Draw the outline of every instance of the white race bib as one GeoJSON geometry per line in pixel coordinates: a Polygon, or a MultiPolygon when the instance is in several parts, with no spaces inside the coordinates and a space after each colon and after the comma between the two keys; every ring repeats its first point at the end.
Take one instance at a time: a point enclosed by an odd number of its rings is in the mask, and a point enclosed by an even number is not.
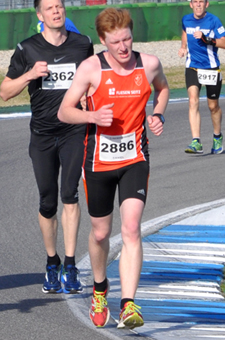
{"type": "Polygon", "coordinates": [[[207,85],[215,85],[217,84],[218,74],[218,70],[210,70],[198,69],[197,72],[198,76],[198,80],[200,84],[207,85]]]}
{"type": "Polygon", "coordinates": [[[109,162],[116,161],[121,161],[135,158],[137,156],[136,145],[136,136],[135,132],[129,134],[114,136],[100,134],[100,155],[99,157],[101,161],[111,161],[109,162]]]}
{"type": "Polygon", "coordinates": [[[68,89],[70,86],[72,82],[74,75],[76,71],[76,66],[75,62],[70,64],[54,64],[48,65],[48,68],[50,72],[47,77],[42,77],[42,89],[47,90],[64,89],[68,89]]]}

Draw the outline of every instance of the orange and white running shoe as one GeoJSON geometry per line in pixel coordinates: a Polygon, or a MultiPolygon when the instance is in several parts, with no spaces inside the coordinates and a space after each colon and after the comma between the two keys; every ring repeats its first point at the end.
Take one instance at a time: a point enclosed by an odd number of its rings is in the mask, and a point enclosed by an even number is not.
{"type": "Polygon", "coordinates": [[[121,311],[119,318],[119,322],[117,326],[118,329],[127,328],[132,329],[136,327],[139,327],[144,325],[144,323],[142,315],[140,311],[141,307],[134,304],[134,302],[130,301],[126,303],[125,303],[124,307],[121,311]]]}
{"type": "Polygon", "coordinates": [[[89,315],[92,322],[96,327],[104,327],[107,323],[109,319],[110,315],[110,312],[108,307],[107,306],[107,302],[106,298],[109,288],[109,283],[108,281],[108,286],[106,290],[103,292],[99,292],[94,289],[96,288],[93,288],[93,292],[92,303],[91,307],[89,310],[89,315]]]}

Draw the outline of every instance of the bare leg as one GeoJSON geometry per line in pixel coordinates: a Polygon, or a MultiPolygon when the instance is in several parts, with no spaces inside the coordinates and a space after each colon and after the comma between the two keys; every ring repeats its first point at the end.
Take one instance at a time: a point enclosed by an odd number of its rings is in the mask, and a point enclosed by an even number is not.
{"type": "Polygon", "coordinates": [[[201,123],[201,119],[199,109],[199,90],[197,86],[191,86],[188,88],[189,104],[189,120],[192,136],[192,138],[200,138],[201,123]]]}
{"type": "Polygon", "coordinates": [[[211,113],[211,117],[214,131],[214,134],[219,135],[221,132],[222,113],[222,111],[219,105],[219,104],[218,100],[216,100],[208,99],[208,106],[211,113]]]}
{"type": "Polygon", "coordinates": [[[77,242],[77,238],[78,234],[80,217],[80,208],[78,203],[74,204],[64,204],[62,215],[62,225],[64,234],[65,254],[66,256],[70,256],[71,257],[75,255],[75,251],[77,242]]]}
{"type": "Polygon", "coordinates": [[[122,298],[130,298],[134,299],[135,295],[138,285],[142,266],[143,256],[142,242],[141,238],[140,225],[142,215],[144,207],[144,203],[140,200],[136,199],[126,199],[122,204],[120,209],[121,213],[122,225],[121,230],[122,234],[123,244],[120,259],[120,268],[121,290],[122,298]]]}
{"type": "Polygon", "coordinates": [[[52,218],[48,219],[44,217],[39,213],[39,223],[40,227],[43,237],[44,244],[46,249],[48,256],[55,256],[56,252],[57,234],[58,226],[57,217],[55,214],[52,218]]]}
{"type": "Polygon", "coordinates": [[[107,261],[109,249],[109,239],[111,232],[112,214],[101,218],[97,218],[91,217],[92,227],[89,237],[89,251],[92,268],[93,272],[94,280],[99,283],[103,281],[106,277],[106,273],[107,261]]]}

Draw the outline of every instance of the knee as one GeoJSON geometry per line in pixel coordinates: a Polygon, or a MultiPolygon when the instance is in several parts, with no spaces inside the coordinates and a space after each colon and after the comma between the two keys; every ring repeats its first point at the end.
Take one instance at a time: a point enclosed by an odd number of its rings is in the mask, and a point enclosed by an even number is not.
{"type": "Polygon", "coordinates": [[[57,212],[57,207],[58,203],[57,200],[50,199],[46,197],[45,198],[41,197],[40,200],[40,206],[39,211],[42,216],[48,219],[52,218],[57,212]]]}
{"type": "Polygon", "coordinates": [[[103,230],[94,228],[92,228],[92,232],[91,232],[93,239],[94,237],[95,242],[99,244],[104,243],[107,239],[107,242],[110,236],[110,232],[108,230],[104,230],[103,228],[103,230]]]}
{"type": "Polygon", "coordinates": [[[192,109],[198,109],[199,103],[199,98],[195,97],[190,97],[189,100],[189,108],[192,109]]]}
{"type": "Polygon", "coordinates": [[[216,103],[211,102],[213,103],[209,103],[208,106],[211,113],[213,115],[217,114],[220,110],[220,108],[218,104],[219,103],[214,102],[216,103]]]}
{"type": "Polygon", "coordinates": [[[122,225],[121,231],[122,235],[122,238],[124,242],[128,241],[132,243],[138,242],[141,236],[140,227],[140,225],[134,221],[130,221],[129,223],[122,225]]]}

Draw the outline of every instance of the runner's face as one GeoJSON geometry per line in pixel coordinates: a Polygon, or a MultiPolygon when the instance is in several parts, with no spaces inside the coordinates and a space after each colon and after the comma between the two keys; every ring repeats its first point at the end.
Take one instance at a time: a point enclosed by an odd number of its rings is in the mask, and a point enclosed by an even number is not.
{"type": "Polygon", "coordinates": [[[206,12],[206,8],[207,8],[209,4],[208,1],[204,0],[193,0],[190,2],[190,6],[193,10],[194,16],[196,19],[200,19],[204,17],[206,12]]]}
{"type": "Polygon", "coordinates": [[[65,16],[66,16],[65,12],[65,8],[62,3],[61,0],[42,0],[40,6],[40,11],[37,13],[38,19],[44,22],[45,26],[49,28],[60,28],[64,26],[65,22],[65,16]]]}
{"type": "Polygon", "coordinates": [[[105,40],[104,40],[100,38],[101,43],[107,47],[110,54],[116,61],[123,64],[128,62],[131,58],[132,54],[132,44],[133,40],[132,33],[130,29],[131,28],[124,28],[122,29],[116,29],[110,33],[106,32],[105,35],[105,40]]]}

